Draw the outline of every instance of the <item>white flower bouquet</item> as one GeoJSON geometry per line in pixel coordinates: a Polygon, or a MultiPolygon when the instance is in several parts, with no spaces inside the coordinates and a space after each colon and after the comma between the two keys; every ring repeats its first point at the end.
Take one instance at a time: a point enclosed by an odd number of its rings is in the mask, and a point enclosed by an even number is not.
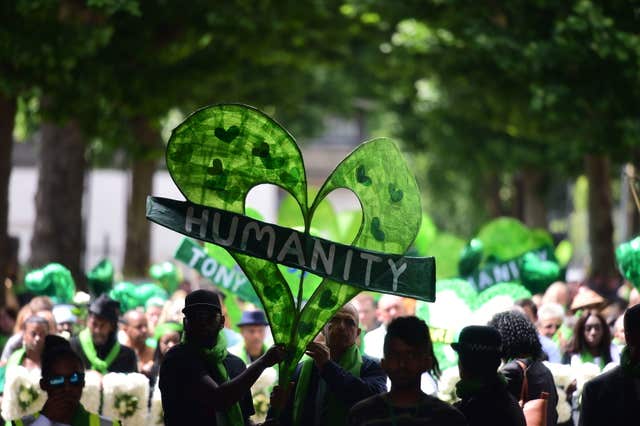
{"type": "Polygon", "coordinates": [[[94,371],[90,370],[85,372],[85,384],[80,401],[83,407],[88,411],[96,414],[100,412],[101,392],[101,386],[102,376],[94,371]]]}
{"type": "Polygon", "coordinates": [[[556,386],[560,388],[565,389],[574,379],[575,375],[571,366],[565,364],[553,363],[546,361],[542,362],[551,372],[553,376],[556,386]]]}
{"type": "Polygon", "coordinates": [[[557,414],[558,416],[557,423],[563,423],[568,421],[571,417],[572,413],[572,409],[571,405],[567,400],[566,394],[563,389],[557,387],[558,401],[556,407],[557,414]]]}
{"type": "Polygon", "coordinates": [[[41,410],[46,400],[46,393],[40,389],[39,382],[41,375],[40,369],[27,370],[24,366],[11,366],[7,368],[3,399],[1,408],[2,416],[5,420],[15,420],[27,415],[33,414],[41,410]]]}
{"type": "Polygon", "coordinates": [[[123,374],[125,373],[109,373],[104,376],[102,380],[103,392],[103,412],[102,414],[112,419],[120,420],[124,426],[142,426],[146,424],[148,412],[147,407],[149,395],[149,383],[147,377],[138,373],[123,374]]]}
{"type": "Polygon", "coordinates": [[[147,424],[150,426],[164,426],[164,415],[161,398],[161,393],[157,383],[153,390],[150,410],[149,417],[147,424]]]}
{"type": "Polygon", "coordinates": [[[456,393],[456,385],[460,380],[458,367],[456,366],[445,369],[442,373],[438,382],[438,398],[450,404],[452,404],[460,399],[459,398],[456,393]]]}
{"type": "Polygon", "coordinates": [[[266,418],[268,411],[270,394],[274,384],[276,383],[277,377],[277,373],[273,366],[265,369],[258,379],[251,388],[251,392],[252,396],[255,413],[252,417],[252,420],[257,423],[263,422],[266,418]]]}

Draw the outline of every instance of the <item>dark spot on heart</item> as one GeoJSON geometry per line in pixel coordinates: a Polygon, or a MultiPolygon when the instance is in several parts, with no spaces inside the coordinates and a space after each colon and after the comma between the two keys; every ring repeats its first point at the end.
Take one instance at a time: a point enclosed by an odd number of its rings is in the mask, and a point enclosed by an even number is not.
{"type": "Polygon", "coordinates": [[[308,335],[312,333],[313,331],[313,325],[308,323],[309,322],[300,322],[298,326],[298,330],[301,335],[308,335]]]}
{"type": "Polygon", "coordinates": [[[281,296],[282,296],[283,292],[282,288],[278,286],[271,284],[273,285],[268,285],[264,287],[263,292],[266,298],[267,297],[270,301],[274,302],[280,300],[281,296]]]}
{"type": "Polygon", "coordinates": [[[222,161],[219,159],[214,159],[211,166],[207,168],[207,173],[210,175],[219,175],[223,173],[224,171],[222,161]]]}
{"type": "Polygon", "coordinates": [[[300,174],[298,170],[294,168],[290,171],[282,171],[279,176],[283,183],[287,185],[288,186],[292,186],[296,185],[299,181],[300,174]]]}
{"type": "Polygon", "coordinates": [[[370,177],[366,175],[366,170],[364,166],[365,165],[360,165],[356,170],[356,178],[358,182],[366,186],[370,186],[372,182],[371,178],[370,177]]]}
{"type": "Polygon", "coordinates": [[[225,142],[229,143],[233,141],[239,134],[240,130],[238,126],[233,125],[226,130],[222,127],[217,127],[214,132],[215,136],[219,139],[225,142]]]}
{"type": "Polygon", "coordinates": [[[275,158],[270,156],[268,157],[262,157],[261,160],[263,163],[266,169],[270,169],[270,170],[282,168],[282,167],[285,163],[285,159],[281,157],[277,157],[275,158]]]}
{"type": "Polygon", "coordinates": [[[393,184],[389,184],[388,189],[389,187],[389,192],[391,201],[394,202],[399,202],[402,200],[403,196],[403,191],[399,189],[393,184]]]}
{"type": "Polygon", "coordinates": [[[385,239],[385,233],[380,229],[381,225],[380,220],[377,216],[372,219],[371,226],[371,232],[375,239],[379,241],[384,241],[385,239]]]}
{"type": "Polygon", "coordinates": [[[255,156],[263,158],[269,157],[269,153],[270,149],[269,145],[263,141],[255,145],[252,149],[252,155],[255,156]]]}
{"type": "Polygon", "coordinates": [[[185,163],[191,160],[191,158],[193,151],[193,145],[181,144],[176,147],[169,155],[169,157],[172,161],[185,163]]]}
{"type": "Polygon", "coordinates": [[[321,294],[319,301],[319,306],[324,309],[327,309],[335,306],[337,302],[337,299],[333,297],[332,291],[328,289],[321,294]]]}

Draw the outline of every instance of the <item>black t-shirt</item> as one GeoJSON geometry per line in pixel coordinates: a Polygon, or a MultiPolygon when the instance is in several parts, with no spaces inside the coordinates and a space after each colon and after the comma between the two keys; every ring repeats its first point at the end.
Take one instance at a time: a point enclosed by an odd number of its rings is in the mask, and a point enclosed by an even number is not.
{"type": "MultiPolygon", "coordinates": [[[[159,382],[166,426],[183,425],[196,425],[205,424],[213,426],[217,424],[216,417],[211,415],[211,408],[197,401],[193,395],[196,383],[204,376],[209,376],[219,385],[223,380],[204,361],[192,348],[184,344],[179,344],[171,349],[165,356],[160,367],[159,382]]],[[[242,373],[246,368],[242,360],[229,353],[223,363],[230,379],[242,373]]],[[[239,403],[245,423],[249,424],[249,417],[254,414],[253,404],[251,394],[248,390],[239,403]]]]}
{"type": "MultiPolygon", "coordinates": [[[[138,372],[137,365],[137,357],[134,350],[124,345],[120,345],[120,351],[116,357],[107,369],[108,372],[127,373],[131,373],[138,372]]],[[[79,355],[86,370],[92,369],[91,364],[88,359],[82,348],[79,338],[76,336],[71,339],[70,344],[71,348],[79,355]]],[[[113,334],[105,345],[96,347],[96,353],[100,359],[105,359],[115,343],[115,334],[113,334]]]]}

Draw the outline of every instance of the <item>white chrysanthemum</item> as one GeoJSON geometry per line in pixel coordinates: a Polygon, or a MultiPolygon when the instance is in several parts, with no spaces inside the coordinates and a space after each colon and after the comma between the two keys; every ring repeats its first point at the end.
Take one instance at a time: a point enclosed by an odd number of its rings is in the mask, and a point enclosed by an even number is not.
{"type": "Polygon", "coordinates": [[[9,366],[6,371],[4,393],[1,409],[2,417],[6,420],[14,420],[41,410],[46,400],[46,393],[40,389],[39,384],[41,373],[39,369],[28,370],[22,366],[9,366]]]}
{"type": "Polygon", "coordinates": [[[555,384],[560,388],[564,388],[574,380],[575,376],[570,365],[555,363],[544,361],[544,365],[550,370],[553,376],[555,384]]]}
{"type": "Polygon", "coordinates": [[[509,310],[513,307],[514,300],[511,295],[496,295],[481,306],[477,308],[473,314],[470,324],[481,325],[485,325],[492,319],[495,314],[509,310]]]}
{"type": "Polygon", "coordinates": [[[577,390],[580,394],[582,391],[582,389],[585,383],[599,375],[601,372],[599,366],[593,363],[586,362],[580,364],[576,363],[572,366],[576,378],[577,390]]]}
{"type": "Polygon", "coordinates": [[[453,330],[458,330],[467,325],[471,316],[471,310],[467,302],[463,300],[453,291],[442,291],[438,296],[436,302],[429,304],[429,327],[443,328],[453,330]]]}
{"type": "Polygon", "coordinates": [[[566,393],[561,388],[557,388],[558,400],[556,408],[557,413],[558,417],[558,423],[562,423],[567,422],[571,418],[572,412],[571,405],[567,402],[566,393]]]}
{"type": "Polygon", "coordinates": [[[251,394],[255,396],[255,395],[263,393],[269,394],[273,386],[277,380],[277,371],[272,367],[268,367],[270,368],[266,368],[251,388],[251,394]]]}
{"type": "Polygon", "coordinates": [[[98,373],[94,371],[87,371],[85,374],[85,384],[80,401],[83,407],[88,411],[92,413],[99,413],[100,408],[101,390],[101,386],[102,376],[98,373]]]}
{"type": "Polygon", "coordinates": [[[163,410],[161,398],[161,393],[157,382],[153,390],[153,393],[151,403],[151,407],[147,424],[150,426],[157,426],[164,425],[163,416],[163,410]]]}
{"type": "Polygon", "coordinates": [[[460,380],[458,368],[456,367],[451,367],[446,369],[442,372],[441,376],[438,382],[438,398],[450,404],[457,401],[459,399],[456,394],[456,385],[460,380]]]}
{"type": "Polygon", "coordinates": [[[90,295],[85,292],[79,291],[74,295],[73,300],[74,304],[81,305],[85,305],[89,303],[90,299],[90,295]]]}
{"type": "Polygon", "coordinates": [[[149,385],[148,378],[142,374],[136,373],[125,374],[123,373],[109,373],[104,376],[102,381],[103,391],[103,415],[114,419],[121,420],[123,426],[142,426],[146,424],[148,415],[147,406],[149,395],[149,385]],[[120,399],[124,398],[134,398],[137,402],[135,411],[129,416],[125,418],[120,414],[125,411],[130,407],[120,399]]]}

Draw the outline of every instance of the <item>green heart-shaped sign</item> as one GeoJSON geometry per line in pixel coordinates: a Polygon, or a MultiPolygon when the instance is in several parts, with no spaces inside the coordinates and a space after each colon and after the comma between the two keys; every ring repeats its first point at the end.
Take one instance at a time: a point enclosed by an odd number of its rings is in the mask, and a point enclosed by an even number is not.
{"type": "Polygon", "coordinates": [[[376,273],[375,279],[384,279],[389,285],[384,291],[404,294],[404,282],[399,279],[411,269],[411,279],[424,285],[422,298],[431,299],[434,270],[410,268],[421,260],[402,257],[419,231],[421,216],[421,205],[418,187],[400,152],[391,140],[382,138],[364,143],[340,163],[321,188],[312,203],[308,204],[306,175],[300,150],[290,134],[269,117],[255,109],[240,105],[215,105],[196,111],[174,130],[167,147],[167,167],[176,185],[194,207],[173,202],[162,205],[150,200],[146,217],[187,235],[229,247],[237,229],[241,240],[231,254],[252,284],[265,309],[276,342],[286,344],[292,355],[280,368],[280,379],[286,384],[307,345],[339,308],[361,291],[358,287],[343,284],[355,273],[363,274],[364,287],[369,286],[373,268],[387,268],[387,273],[376,273]],[[311,238],[311,227],[315,214],[328,194],[338,188],[350,188],[362,205],[362,219],[360,228],[350,247],[339,247],[329,242],[311,238]],[[288,192],[298,206],[302,220],[302,235],[272,225],[245,221],[244,216],[230,215],[224,233],[220,224],[222,212],[241,214],[245,211],[244,200],[253,187],[264,183],[276,185],[288,192]],[[274,259],[280,263],[315,271],[323,264],[324,278],[302,307],[305,283],[302,273],[296,298],[274,259]],[[158,219],[175,206],[187,218],[186,222],[171,220],[161,223],[158,219]],[[286,231],[290,234],[276,254],[273,240],[286,231]],[[364,266],[353,272],[349,267],[356,256],[364,266]],[[332,270],[335,263],[340,263],[342,268],[339,274],[332,270]],[[247,248],[249,239],[259,240],[257,245],[247,248]],[[325,252],[315,249],[324,245],[332,248],[325,252]]]}

